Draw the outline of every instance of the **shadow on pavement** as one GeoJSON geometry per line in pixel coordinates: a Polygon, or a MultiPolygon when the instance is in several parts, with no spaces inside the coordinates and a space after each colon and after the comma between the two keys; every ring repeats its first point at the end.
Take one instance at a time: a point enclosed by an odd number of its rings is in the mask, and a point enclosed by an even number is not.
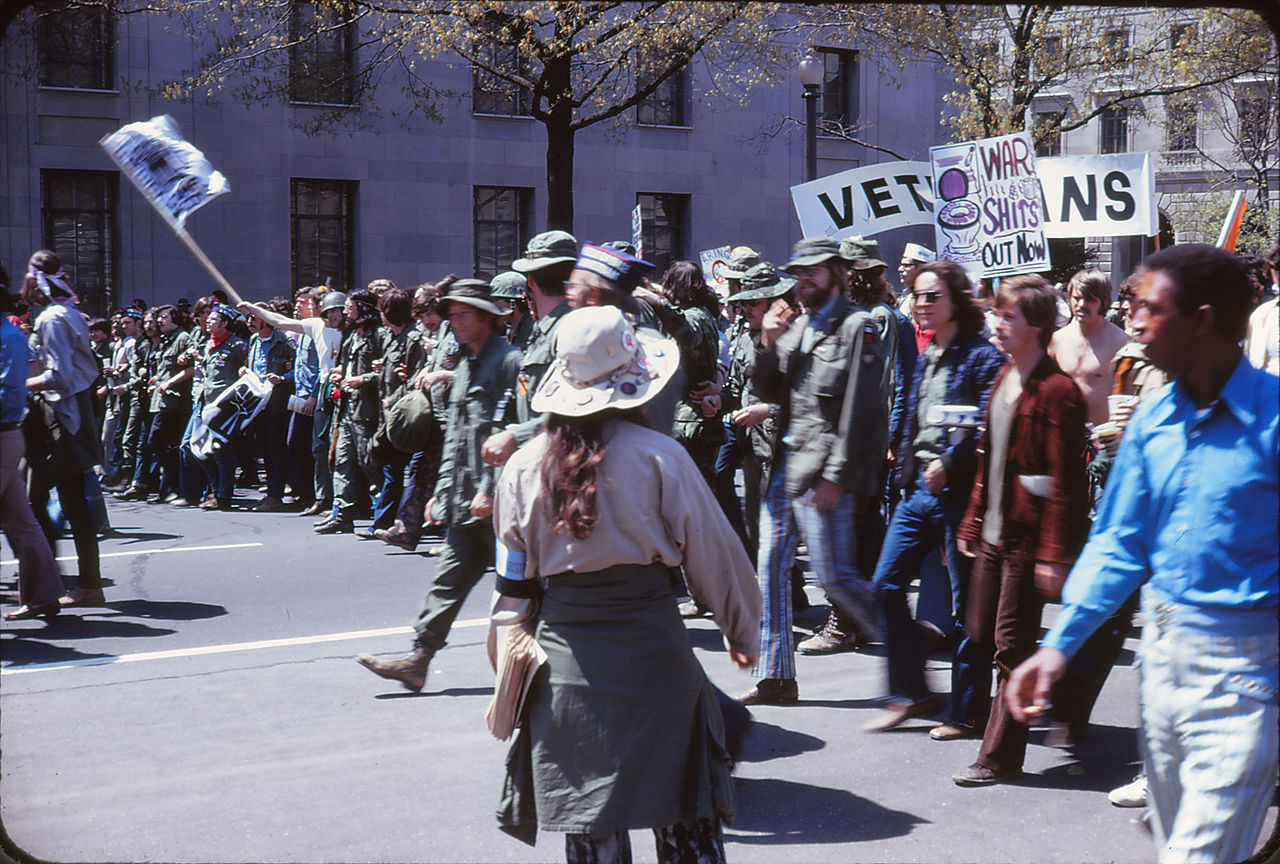
{"type": "Polygon", "coordinates": [[[880,840],[910,834],[916,825],[927,824],[928,820],[909,813],[889,809],[845,790],[822,787],[777,779],[756,779],[736,778],[737,815],[732,828],[725,831],[725,841],[750,845],[830,844],[880,840]]]}
{"type": "Polygon", "coordinates": [[[178,539],[185,536],[181,534],[124,529],[117,527],[113,527],[107,536],[124,540],[124,545],[149,541],[178,539]]]}
{"type": "Polygon", "coordinates": [[[750,726],[737,761],[756,763],[793,756],[806,752],[820,750],[826,746],[826,742],[814,736],[755,720],[750,726]]]}
{"type": "MultiPolygon", "coordinates": [[[[1037,774],[1025,774],[1016,781],[1016,785],[1050,789],[1066,789],[1104,792],[1126,783],[1133,778],[1135,761],[1140,759],[1137,730],[1131,727],[1090,725],[1085,736],[1074,746],[1062,751],[1065,762],[1037,774]]],[[[1032,732],[1032,743],[1043,741],[1043,733],[1032,732]]]]}
{"type": "Polygon", "coordinates": [[[424,698],[440,696],[458,697],[463,696],[491,696],[493,692],[493,687],[455,687],[437,691],[414,692],[404,691],[378,694],[373,697],[380,700],[411,698],[424,698]]]}
{"type": "Polygon", "coordinates": [[[44,631],[26,631],[19,633],[8,631],[3,642],[4,669],[8,670],[32,664],[60,663],[115,656],[109,653],[84,652],[68,646],[51,645],[26,634],[38,634],[44,631]]]}
{"type": "MultiPolygon", "coordinates": [[[[138,622],[113,619],[109,617],[82,617],[93,613],[77,609],[64,611],[55,618],[49,619],[43,628],[38,630],[24,628],[20,631],[8,631],[19,640],[30,639],[34,636],[38,639],[60,640],[88,639],[109,637],[116,638],[149,637],[168,635],[176,632],[172,629],[152,627],[138,622]]],[[[12,650],[7,644],[5,650],[6,659],[13,659],[12,650]]],[[[25,662],[46,662],[41,658],[23,658],[25,662]]]]}
{"type": "Polygon", "coordinates": [[[109,609],[121,615],[128,617],[180,621],[189,621],[217,617],[228,614],[227,609],[219,605],[182,601],[158,601],[135,599],[134,600],[114,601],[109,604],[109,609]]]}

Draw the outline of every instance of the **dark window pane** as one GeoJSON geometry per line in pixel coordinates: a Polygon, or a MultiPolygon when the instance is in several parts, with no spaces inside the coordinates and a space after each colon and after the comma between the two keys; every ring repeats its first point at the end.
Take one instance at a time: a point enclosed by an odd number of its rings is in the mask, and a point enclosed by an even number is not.
{"type": "Polygon", "coordinates": [[[328,284],[337,290],[348,290],[354,282],[354,235],[353,204],[357,185],[350,181],[294,179],[291,183],[292,239],[292,270],[295,290],[304,285],[328,284]]]}
{"type": "Polygon", "coordinates": [[[823,122],[843,126],[853,126],[858,121],[858,59],[857,52],[842,50],[821,50],[820,54],[825,68],[819,108],[820,117],[823,122]]]}
{"type": "Polygon", "coordinates": [[[642,252],[644,259],[654,264],[658,277],[675,261],[687,258],[685,239],[688,233],[688,206],[689,196],[676,194],[637,193],[637,202],[641,207],[642,235],[642,252]]]}
{"type": "Polygon", "coordinates": [[[1036,156],[1041,157],[1048,157],[1061,155],[1061,147],[1062,143],[1060,129],[1064,116],[1064,112],[1057,111],[1036,112],[1034,119],[1036,147],[1036,156]]]}
{"type": "Polygon", "coordinates": [[[531,233],[532,190],[526,188],[477,186],[473,190],[473,264],[476,278],[487,280],[510,267],[511,262],[521,256],[531,233]]]}
{"type": "Polygon", "coordinates": [[[289,54],[290,98],[294,102],[329,104],[353,104],[355,100],[355,38],[351,7],[344,4],[318,6],[307,0],[295,0],[292,6],[290,24],[291,45],[289,54]]]}
{"type": "Polygon", "coordinates": [[[1100,152],[1104,154],[1127,152],[1128,142],[1127,109],[1120,107],[1114,107],[1104,110],[1100,116],[1100,152]]]}
{"type": "Polygon", "coordinates": [[[81,310],[93,314],[101,314],[110,308],[115,299],[108,294],[112,290],[114,263],[115,198],[119,178],[112,172],[46,170],[41,172],[43,229],[43,244],[58,254],[71,284],[81,299],[81,310]]]}
{"type": "MultiPolygon", "coordinates": [[[[512,116],[528,116],[531,108],[531,94],[529,89],[505,79],[478,65],[473,67],[473,113],[512,116]]],[[[527,78],[529,71],[529,64],[512,41],[519,38],[519,33],[504,29],[502,20],[495,20],[492,31],[495,35],[494,39],[481,48],[481,61],[492,68],[527,78]]]]}
{"type": "Polygon", "coordinates": [[[105,8],[88,6],[57,9],[47,4],[40,7],[36,30],[38,53],[38,82],[42,86],[88,89],[112,89],[114,85],[114,53],[112,20],[105,8]]]}
{"type": "Polygon", "coordinates": [[[637,123],[644,125],[687,126],[688,78],[687,69],[681,69],[660,83],[658,87],[637,106],[637,123]]]}

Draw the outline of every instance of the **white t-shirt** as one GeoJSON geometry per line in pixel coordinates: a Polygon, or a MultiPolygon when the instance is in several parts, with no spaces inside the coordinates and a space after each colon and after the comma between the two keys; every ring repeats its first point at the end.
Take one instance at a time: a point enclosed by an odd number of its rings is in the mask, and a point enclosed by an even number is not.
{"type": "Polygon", "coordinates": [[[316,347],[320,381],[326,381],[336,362],[342,340],[342,331],[337,329],[326,326],[322,318],[308,318],[298,321],[304,327],[306,333],[312,340],[316,347]]]}

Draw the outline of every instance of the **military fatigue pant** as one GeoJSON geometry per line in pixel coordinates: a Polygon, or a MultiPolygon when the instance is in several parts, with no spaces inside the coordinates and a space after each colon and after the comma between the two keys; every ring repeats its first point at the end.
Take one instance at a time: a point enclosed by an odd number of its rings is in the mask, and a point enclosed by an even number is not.
{"type": "Polygon", "coordinates": [[[467,596],[488,569],[494,566],[495,540],[491,519],[484,519],[462,525],[450,526],[446,530],[444,546],[437,563],[435,579],[427,593],[413,626],[417,634],[416,640],[427,650],[437,651],[444,646],[450,629],[467,596]]]}
{"type": "Polygon", "coordinates": [[[349,516],[356,507],[368,498],[368,490],[371,485],[381,485],[381,475],[370,471],[366,453],[368,442],[375,431],[373,427],[345,417],[340,420],[336,431],[337,439],[335,447],[333,477],[333,505],[337,513],[349,516]]]}

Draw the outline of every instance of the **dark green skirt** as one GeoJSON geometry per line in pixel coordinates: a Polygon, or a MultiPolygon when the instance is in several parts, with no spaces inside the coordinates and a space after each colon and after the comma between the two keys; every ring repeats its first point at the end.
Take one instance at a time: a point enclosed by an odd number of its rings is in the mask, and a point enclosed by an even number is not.
{"type": "Polygon", "coordinates": [[[729,757],[724,745],[722,717],[713,690],[694,655],[677,609],[668,572],[662,565],[620,565],[596,572],[552,576],[542,602],[536,637],[549,656],[529,693],[522,725],[508,753],[503,794],[497,814],[502,831],[533,845],[538,828],[557,832],[598,833],[660,827],[700,818],[733,819],[734,803],[729,757]]]}

